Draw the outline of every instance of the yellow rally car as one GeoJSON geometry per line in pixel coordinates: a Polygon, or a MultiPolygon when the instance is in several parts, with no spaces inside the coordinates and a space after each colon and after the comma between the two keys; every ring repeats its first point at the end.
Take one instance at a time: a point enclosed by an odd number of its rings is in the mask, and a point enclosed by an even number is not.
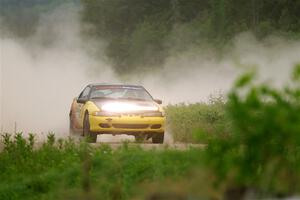
{"type": "Polygon", "coordinates": [[[165,121],[164,111],[160,105],[163,101],[153,99],[151,95],[146,91],[144,87],[135,85],[91,84],[86,86],[79,96],[73,100],[69,116],[70,116],[70,132],[72,133],[81,132],[83,136],[87,137],[90,142],[96,142],[97,134],[125,134],[135,136],[136,140],[150,139],[151,137],[153,143],[163,143],[164,139],[165,121]]]}

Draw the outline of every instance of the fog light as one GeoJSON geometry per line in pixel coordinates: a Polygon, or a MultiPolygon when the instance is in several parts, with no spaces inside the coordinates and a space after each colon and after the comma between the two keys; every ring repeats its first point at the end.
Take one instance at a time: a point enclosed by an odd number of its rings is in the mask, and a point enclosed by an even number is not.
{"type": "Polygon", "coordinates": [[[157,129],[161,128],[161,125],[159,124],[155,124],[151,126],[151,129],[157,129]]]}
{"type": "Polygon", "coordinates": [[[112,127],[108,124],[104,123],[100,123],[99,126],[102,128],[109,128],[112,127]]]}

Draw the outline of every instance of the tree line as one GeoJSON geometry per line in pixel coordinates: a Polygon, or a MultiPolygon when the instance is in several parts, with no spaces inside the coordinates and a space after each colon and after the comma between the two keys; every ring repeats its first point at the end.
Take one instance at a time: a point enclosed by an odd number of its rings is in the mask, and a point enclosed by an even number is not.
{"type": "Polygon", "coordinates": [[[2,28],[4,33],[7,34],[19,37],[24,38],[28,37],[35,33],[38,24],[41,16],[52,11],[56,8],[64,3],[77,3],[79,6],[80,0],[63,0],[65,1],[57,0],[0,0],[0,20],[2,28]]]}
{"type": "Polygon", "coordinates": [[[72,2],[82,7],[80,15],[82,24],[88,24],[93,28],[83,31],[84,36],[99,39],[99,47],[103,48],[102,41],[106,41],[105,54],[118,72],[124,72],[141,71],[161,66],[169,55],[173,53],[179,53],[190,47],[202,48],[204,44],[219,49],[229,44],[234,36],[242,32],[251,31],[258,39],[262,39],[272,34],[282,35],[289,38],[299,38],[300,28],[300,0],[181,0],[68,0],[64,1],[56,0],[0,0],[0,17],[5,29],[20,37],[27,37],[33,34],[39,21],[39,17],[43,14],[49,12],[63,3],[72,2]]]}
{"type": "Polygon", "coordinates": [[[276,34],[283,35],[287,37],[299,37],[300,27],[300,0],[188,0],[81,0],[83,8],[82,19],[85,23],[89,23],[93,25],[94,29],[86,33],[107,40],[108,44],[106,48],[106,54],[114,64],[117,71],[124,72],[142,69],[143,70],[148,67],[160,66],[172,50],[180,51],[192,45],[201,47],[204,41],[214,47],[226,46],[236,34],[247,31],[251,31],[258,39],[262,39],[271,34],[276,34]]]}

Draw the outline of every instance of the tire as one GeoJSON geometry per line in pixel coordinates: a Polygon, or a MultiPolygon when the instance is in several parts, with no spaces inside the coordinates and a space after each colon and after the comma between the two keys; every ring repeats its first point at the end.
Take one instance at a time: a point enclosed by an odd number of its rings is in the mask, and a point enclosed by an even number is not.
{"type": "Polygon", "coordinates": [[[69,123],[69,136],[74,136],[75,134],[75,133],[72,120],[71,114],[70,112],[69,123]]]}
{"type": "Polygon", "coordinates": [[[73,137],[75,135],[75,131],[73,130],[74,129],[70,127],[69,130],[69,136],[73,137]]]}
{"type": "Polygon", "coordinates": [[[135,135],[135,141],[138,143],[142,143],[146,140],[146,136],[141,134],[137,134],[139,135],[135,135]]]}
{"type": "Polygon", "coordinates": [[[92,143],[96,143],[97,138],[97,134],[91,132],[90,130],[90,126],[88,113],[86,113],[84,117],[83,128],[83,134],[87,141],[87,142],[92,143]]]}
{"type": "Polygon", "coordinates": [[[152,137],[152,143],[157,144],[163,144],[164,140],[164,133],[156,133],[158,134],[154,134],[152,137]]]}

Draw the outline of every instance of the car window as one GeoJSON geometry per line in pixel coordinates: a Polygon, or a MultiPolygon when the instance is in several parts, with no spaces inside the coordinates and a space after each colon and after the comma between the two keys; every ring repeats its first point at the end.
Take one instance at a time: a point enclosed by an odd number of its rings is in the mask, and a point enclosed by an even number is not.
{"type": "Polygon", "coordinates": [[[90,87],[86,87],[80,95],[79,98],[86,99],[87,99],[91,89],[90,87]]]}

